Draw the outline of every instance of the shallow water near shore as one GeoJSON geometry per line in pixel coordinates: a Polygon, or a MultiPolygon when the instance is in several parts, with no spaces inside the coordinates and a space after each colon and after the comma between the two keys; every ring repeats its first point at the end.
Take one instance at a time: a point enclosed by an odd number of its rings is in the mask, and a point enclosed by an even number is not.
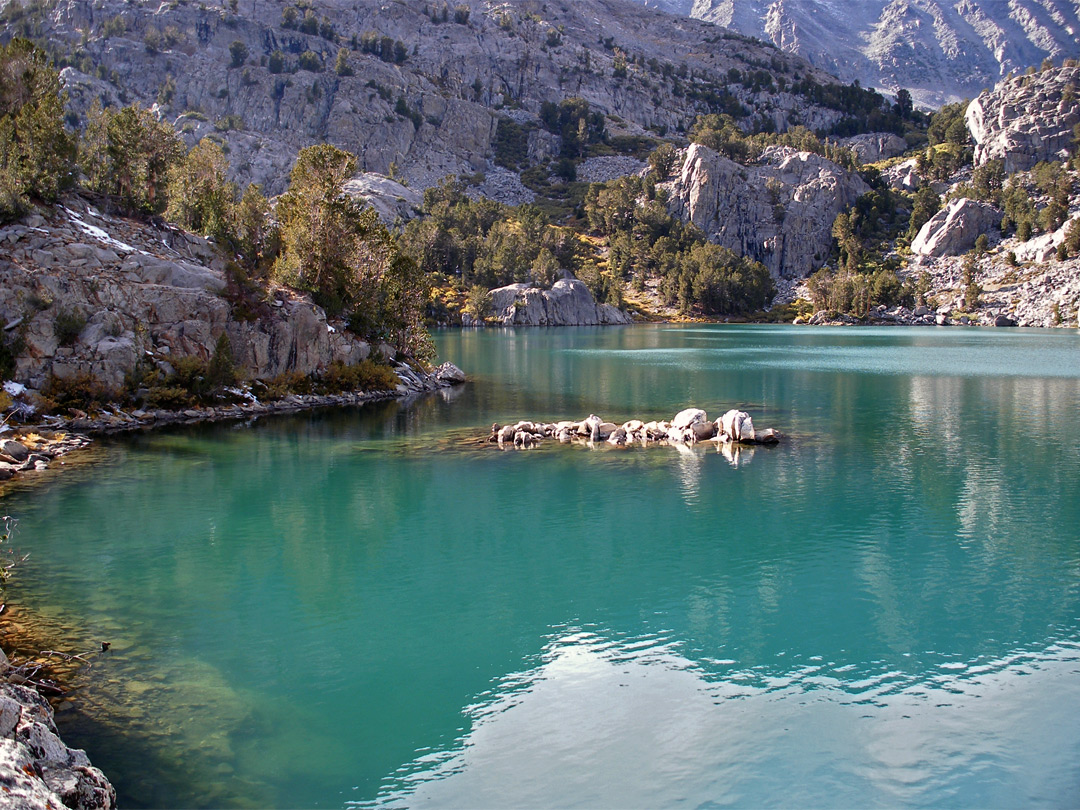
{"type": "Polygon", "coordinates": [[[603,329],[448,331],[437,335],[441,356],[465,368],[473,383],[414,401],[264,419],[251,424],[201,425],[103,441],[104,459],[0,498],[0,512],[20,518],[16,547],[33,555],[19,568],[8,598],[64,627],[71,648],[113,647],[79,675],[77,697],[57,711],[61,731],[113,779],[125,807],[265,807],[1072,806],[1080,795],[1080,337],[1065,330],[858,329],[654,325],[603,329]],[[473,442],[498,421],[575,418],[664,418],[691,404],[717,415],[735,406],[790,437],[783,445],[724,455],[713,447],[624,449],[544,446],[532,452],[502,451],[473,442]]]}

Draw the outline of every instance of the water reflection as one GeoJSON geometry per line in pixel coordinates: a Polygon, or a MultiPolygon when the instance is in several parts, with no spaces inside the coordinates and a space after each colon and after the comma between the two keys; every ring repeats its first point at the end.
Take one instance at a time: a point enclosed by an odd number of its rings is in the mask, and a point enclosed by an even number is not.
{"type": "Polygon", "coordinates": [[[1074,357],[1022,332],[970,347],[950,333],[650,328],[446,334],[442,352],[476,379],[452,396],[260,420],[251,428],[198,426],[113,441],[108,461],[6,504],[35,553],[19,573],[20,595],[51,615],[77,617],[89,640],[115,639],[112,684],[86,684],[86,702],[112,716],[108,740],[85,723],[72,738],[115,774],[126,806],[325,805],[352,799],[452,803],[472,791],[549,805],[586,802],[558,789],[557,768],[609,768],[571,784],[603,806],[632,784],[652,806],[690,801],[744,804],[1059,804],[1080,756],[1073,738],[1027,739],[1028,716],[1048,727],[1055,715],[1076,729],[1077,692],[1055,674],[1073,661],[1080,624],[1080,438],[1075,428],[1080,378],[850,371],[828,353],[865,343],[875,364],[903,351],[1024,349],[1063,367],[1074,357]],[[517,418],[669,417],[690,403],[716,413],[739,405],[792,438],[778,448],[691,448],[542,447],[535,453],[504,453],[469,441],[517,418]],[[776,360],[820,350],[833,370],[790,370],[776,360]],[[543,738],[562,760],[531,749],[530,727],[554,729],[561,717],[566,735],[543,738]],[[154,723],[130,722],[147,694],[156,695],[154,723]],[[654,769],[629,747],[637,738],[658,754],[654,769]],[[640,363],[641,352],[670,350],[674,363],[640,363]],[[211,789],[185,775],[222,768],[211,789]],[[190,720],[165,735],[172,703],[190,720]],[[536,756],[537,774],[514,752],[520,747],[536,756]],[[200,749],[199,735],[214,727],[214,744],[200,749]],[[516,768],[520,789],[502,782],[516,768]]]}
{"type": "Polygon", "coordinates": [[[731,672],[722,679],[680,653],[678,645],[662,635],[618,640],[594,629],[564,629],[547,644],[534,668],[508,675],[478,702],[463,710],[469,731],[445,749],[428,750],[386,780],[377,801],[349,803],[361,807],[539,807],[780,806],[948,805],[961,795],[981,806],[1064,805],[1076,798],[1077,774],[1067,767],[1054,770],[1046,781],[1032,777],[1048,760],[1061,762],[1061,751],[1080,751],[1080,681],[1075,677],[1080,654],[1077,643],[1058,643],[1039,651],[971,667],[958,662],[918,683],[899,686],[884,678],[851,689],[850,676],[816,660],[763,681],[754,673],[731,672]],[[878,708],[868,715],[866,693],[878,708]]]}

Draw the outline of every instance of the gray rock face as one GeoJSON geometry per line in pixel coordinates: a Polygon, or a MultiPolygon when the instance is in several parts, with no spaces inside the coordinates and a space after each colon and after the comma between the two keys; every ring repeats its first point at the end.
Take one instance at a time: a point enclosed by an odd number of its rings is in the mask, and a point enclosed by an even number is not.
{"type": "Polygon", "coordinates": [[[550,290],[542,290],[527,284],[514,284],[491,291],[492,307],[497,321],[504,325],[539,326],[613,325],[632,323],[630,316],[613,306],[606,304],[597,304],[585,284],[577,279],[564,279],[555,283],[550,290]]]}
{"type": "Polygon", "coordinates": [[[1020,71],[1049,57],[1057,60],[1080,53],[1080,11],[1075,3],[1042,0],[828,0],[692,0],[659,0],[659,5],[680,13],[690,4],[689,14],[771,42],[783,50],[806,57],[811,63],[849,82],[856,79],[866,86],[893,92],[900,87],[910,90],[917,103],[935,108],[943,103],[973,97],[1011,71],[1020,71]]]}
{"type": "Polygon", "coordinates": [[[115,790],[100,770],[92,766],[84,751],[67,747],[57,735],[51,706],[31,688],[0,683],[0,784],[4,785],[4,806],[29,810],[42,810],[66,807],[75,810],[111,810],[116,804],[115,790]]]}
{"type": "Polygon", "coordinates": [[[860,163],[866,164],[898,156],[908,150],[907,142],[901,137],[891,133],[868,133],[841,140],[841,145],[848,147],[854,151],[860,163]]]}
{"type": "MultiPolygon", "coordinates": [[[[779,53],[762,43],[723,39],[712,25],[615,0],[577,0],[571,3],[492,3],[470,0],[450,4],[469,9],[466,24],[433,20],[423,9],[439,9],[439,3],[384,3],[379,0],[322,0],[313,12],[334,27],[325,36],[283,26],[283,5],[270,3],[209,4],[192,2],[157,4],[99,0],[59,0],[42,21],[42,37],[66,53],[78,48],[91,71],[65,70],[64,79],[74,113],[83,114],[94,98],[126,99],[157,106],[162,119],[175,121],[190,145],[209,133],[225,141],[236,180],[260,182],[270,196],[283,191],[297,150],[324,141],[358,154],[362,171],[389,175],[393,163],[414,190],[430,187],[449,174],[491,172],[496,154],[494,141],[500,117],[535,126],[542,104],[579,96],[605,116],[609,132],[642,135],[650,128],[674,130],[710,107],[662,72],[662,63],[683,63],[703,82],[727,87],[729,69],[744,71],[770,63],[790,77],[830,79],[798,57],[779,53]],[[364,50],[362,38],[372,32],[402,46],[389,62],[364,50]],[[625,77],[615,77],[617,50],[631,56],[625,77]],[[234,68],[230,46],[241,42],[249,55],[234,68]],[[347,48],[346,69],[339,75],[335,65],[340,48],[347,48]],[[124,32],[104,31],[105,22],[122,19],[124,32]],[[318,70],[299,69],[301,54],[311,52],[304,65],[318,70]],[[167,29],[168,42],[154,39],[167,29]]],[[[736,82],[728,89],[749,107],[768,110],[781,126],[794,119],[812,128],[829,127],[842,115],[786,93],[752,92],[736,82]]],[[[558,151],[552,135],[539,126],[528,136],[528,151],[536,160],[558,151]]]]}
{"type": "Polygon", "coordinates": [[[356,363],[370,355],[370,346],[328,323],[325,313],[304,297],[279,290],[275,302],[255,320],[237,319],[226,293],[223,261],[207,241],[172,229],[162,229],[102,215],[80,200],[71,200],[67,209],[57,207],[41,229],[17,223],[0,229],[0,323],[20,320],[26,349],[17,360],[15,377],[37,389],[50,374],[63,379],[87,372],[111,388],[121,387],[126,374],[142,363],[168,369],[169,359],[191,355],[208,361],[221,335],[228,334],[235,363],[251,377],[265,380],[289,369],[309,374],[336,361],[356,363]],[[61,313],[86,320],[77,337],[62,336],[57,324],[61,313]]]}
{"type": "Polygon", "coordinates": [[[891,189],[905,191],[915,191],[918,187],[921,179],[918,173],[916,159],[910,159],[889,168],[882,172],[883,179],[891,189]]]}
{"type": "Polygon", "coordinates": [[[972,249],[978,236],[1001,225],[1002,212],[988,203],[962,198],[951,202],[923,225],[910,247],[915,255],[939,257],[958,255],[972,249]]]}
{"type": "Polygon", "coordinates": [[[974,162],[979,166],[997,158],[1003,160],[1006,173],[1028,170],[1040,161],[1063,159],[1068,156],[1073,140],[1073,128],[1080,123],[1080,101],[1076,96],[1080,81],[1080,67],[1070,67],[1049,70],[1001,82],[993,91],[983,93],[970,104],[966,112],[966,123],[976,145],[974,162]]]}
{"type": "Polygon", "coordinates": [[[398,182],[379,174],[367,172],[363,173],[344,184],[344,193],[370,204],[384,224],[391,225],[400,221],[407,221],[415,217],[423,202],[423,194],[398,182]]]}
{"type": "Polygon", "coordinates": [[[837,215],[855,202],[870,187],[857,175],[822,157],[786,147],[769,147],[758,166],[745,167],[701,145],[693,144],[687,149],[678,178],[667,185],[672,213],[696,224],[710,240],[763,263],[774,277],[801,278],[821,266],[830,252],[832,223],[837,215]]]}

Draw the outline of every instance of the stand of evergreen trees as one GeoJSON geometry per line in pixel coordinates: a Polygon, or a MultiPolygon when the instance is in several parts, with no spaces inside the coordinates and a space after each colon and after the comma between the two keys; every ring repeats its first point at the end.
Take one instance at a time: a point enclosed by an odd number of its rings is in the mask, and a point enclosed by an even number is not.
{"type": "Polygon", "coordinates": [[[428,289],[423,273],[371,210],[344,193],[343,185],[356,171],[356,157],[334,147],[320,144],[300,151],[288,187],[274,211],[256,184],[241,191],[228,177],[229,164],[220,144],[206,137],[189,151],[172,126],[136,104],[116,110],[92,106],[81,134],[67,130],[64,119],[64,98],[57,73],[42,50],[18,37],[0,48],[0,223],[25,215],[35,201],[51,203],[65,190],[77,187],[104,196],[107,205],[126,215],[163,218],[193,232],[212,237],[236,259],[231,268],[243,286],[270,278],[309,292],[330,314],[346,316],[351,328],[364,337],[383,340],[423,362],[435,353],[422,321],[428,289]]]}

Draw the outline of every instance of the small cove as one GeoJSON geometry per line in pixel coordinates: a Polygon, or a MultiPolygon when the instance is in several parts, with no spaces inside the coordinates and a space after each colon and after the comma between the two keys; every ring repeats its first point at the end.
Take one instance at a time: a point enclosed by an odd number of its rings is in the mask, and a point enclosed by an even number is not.
{"type": "Polygon", "coordinates": [[[75,649],[109,639],[114,649],[82,677],[78,700],[57,715],[62,731],[114,779],[125,807],[449,806],[896,805],[1061,806],[1080,789],[1080,433],[1080,335],[1065,331],[644,326],[604,329],[449,331],[438,335],[441,356],[469,371],[474,383],[407,404],[385,403],[235,424],[201,425],[106,440],[106,455],[38,488],[6,494],[0,510],[20,517],[18,545],[32,552],[13,586],[26,607],[62,623],[75,649]],[[717,415],[736,406],[792,438],[730,460],[714,450],[542,448],[519,453],[469,445],[493,423],[525,419],[668,417],[691,404],[717,415]]]}

